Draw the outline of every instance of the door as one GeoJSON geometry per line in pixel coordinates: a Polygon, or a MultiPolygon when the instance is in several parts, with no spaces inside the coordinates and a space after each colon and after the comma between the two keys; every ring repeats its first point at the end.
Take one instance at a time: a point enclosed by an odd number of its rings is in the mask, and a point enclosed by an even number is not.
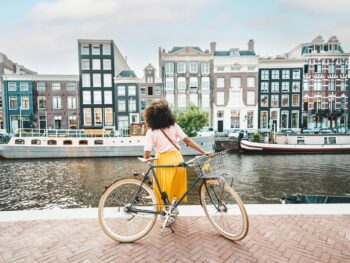
{"type": "Polygon", "coordinates": [[[61,129],[61,120],[55,120],[55,129],[61,129]]]}
{"type": "Polygon", "coordinates": [[[12,132],[17,130],[18,128],[18,120],[11,120],[11,128],[12,132]]]}
{"type": "Polygon", "coordinates": [[[218,132],[223,132],[223,120],[218,120],[218,132]]]}
{"type": "Polygon", "coordinates": [[[39,129],[41,130],[45,130],[46,128],[46,117],[44,116],[39,116],[39,129]]]}

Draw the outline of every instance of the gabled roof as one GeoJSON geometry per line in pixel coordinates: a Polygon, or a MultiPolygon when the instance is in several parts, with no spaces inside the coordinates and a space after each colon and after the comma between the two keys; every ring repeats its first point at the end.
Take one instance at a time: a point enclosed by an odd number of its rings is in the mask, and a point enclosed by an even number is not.
{"type": "Polygon", "coordinates": [[[136,78],[137,77],[135,73],[133,72],[135,71],[129,70],[123,70],[125,71],[121,71],[117,76],[118,77],[133,78],[136,78]]]}
{"type": "MultiPolygon", "coordinates": [[[[185,48],[187,47],[182,47],[176,46],[178,47],[173,47],[172,50],[169,51],[169,53],[174,53],[184,48],[185,48]]],[[[204,52],[200,49],[202,48],[196,47],[188,47],[191,48],[200,52],[204,52]]]]}

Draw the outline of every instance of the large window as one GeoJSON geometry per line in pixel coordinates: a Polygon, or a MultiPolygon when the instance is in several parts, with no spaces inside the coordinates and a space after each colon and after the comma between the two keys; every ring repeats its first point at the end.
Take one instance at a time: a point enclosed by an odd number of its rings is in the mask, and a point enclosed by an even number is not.
{"type": "Polygon", "coordinates": [[[271,107],[279,107],[279,95],[271,95],[271,107]]]}
{"type": "Polygon", "coordinates": [[[159,86],[154,86],[154,95],[160,95],[161,93],[161,87],[159,86]]]}
{"type": "Polygon", "coordinates": [[[247,94],[247,104],[250,105],[254,105],[255,103],[255,92],[253,91],[248,91],[247,94]]]}
{"type": "Polygon", "coordinates": [[[93,91],[94,103],[95,104],[102,104],[102,96],[101,91],[93,91]]]}
{"type": "Polygon", "coordinates": [[[82,87],[90,87],[91,85],[90,74],[82,74],[82,87]]]}
{"type": "Polygon", "coordinates": [[[29,97],[25,96],[23,97],[21,97],[21,109],[26,110],[30,109],[29,108],[29,97]]]}
{"type": "Polygon", "coordinates": [[[268,93],[269,87],[269,83],[267,82],[261,82],[261,93],[268,93]]]}
{"type": "Polygon", "coordinates": [[[295,94],[293,94],[292,97],[292,106],[294,107],[298,107],[299,105],[299,95],[295,94]]]}
{"type": "Polygon", "coordinates": [[[101,63],[100,59],[93,59],[92,62],[92,69],[95,70],[100,70],[101,68],[101,63]]]}
{"type": "Polygon", "coordinates": [[[166,78],[165,89],[168,90],[174,90],[174,78],[170,77],[168,77],[166,78]]]}
{"type": "Polygon", "coordinates": [[[288,82],[282,82],[282,92],[289,92],[290,88],[290,83],[288,82]]]}
{"type": "Polygon", "coordinates": [[[241,78],[239,77],[233,77],[232,79],[231,77],[231,81],[230,85],[231,83],[231,88],[238,89],[242,88],[241,87],[241,78]]]}
{"type": "Polygon", "coordinates": [[[81,48],[81,54],[84,55],[89,55],[90,54],[89,45],[82,45],[81,48]]]}
{"type": "Polygon", "coordinates": [[[136,112],[136,100],[132,99],[130,99],[129,102],[129,112],[136,112]]]}
{"type": "Polygon", "coordinates": [[[261,73],[261,80],[269,80],[269,71],[267,70],[262,70],[261,73]]]}
{"type": "Polygon", "coordinates": [[[194,62],[193,62],[191,63],[190,64],[190,71],[189,69],[190,73],[198,73],[198,63],[194,62]]]}
{"type": "Polygon", "coordinates": [[[73,82],[69,83],[67,83],[67,91],[72,91],[70,92],[75,91],[76,91],[76,84],[73,82]]]}
{"type": "Polygon", "coordinates": [[[204,74],[209,74],[209,63],[201,63],[201,73],[204,74]]]}
{"type": "Polygon", "coordinates": [[[103,70],[110,70],[112,69],[111,60],[112,59],[103,59],[103,70]]]}
{"type": "Polygon", "coordinates": [[[282,79],[290,79],[290,70],[282,70],[282,79]]]}
{"type": "Polygon", "coordinates": [[[128,116],[119,116],[118,119],[118,129],[121,129],[128,128],[129,124],[128,116]]]}
{"type": "Polygon", "coordinates": [[[61,84],[59,83],[52,83],[52,90],[55,91],[60,91],[61,89],[61,84]]]}
{"type": "Polygon", "coordinates": [[[84,125],[86,126],[90,126],[92,125],[91,110],[90,108],[84,108],[83,111],[84,125]]]}
{"type": "Polygon", "coordinates": [[[268,95],[261,95],[261,102],[260,100],[261,107],[268,107],[268,95]]]}
{"type": "Polygon", "coordinates": [[[125,112],[126,110],[126,101],[124,100],[118,100],[118,111],[121,112],[125,112]]]}
{"type": "Polygon", "coordinates": [[[174,94],[167,93],[165,96],[165,98],[168,103],[170,107],[174,106],[174,94]]]}
{"type": "Polygon", "coordinates": [[[181,108],[186,108],[187,104],[187,97],[186,99],[187,95],[185,94],[178,94],[178,107],[181,108]]]}
{"type": "Polygon", "coordinates": [[[282,111],[281,114],[281,126],[282,130],[284,128],[288,128],[288,119],[289,111],[282,111]]]}
{"type": "Polygon", "coordinates": [[[91,92],[89,91],[83,91],[83,104],[91,104],[91,92]]]}
{"type": "Polygon", "coordinates": [[[38,108],[41,109],[46,109],[46,97],[44,96],[38,96],[38,108]]]}
{"type": "Polygon", "coordinates": [[[110,74],[103,74],[104,87],[112,87],[112,75],[110,74]]]}
{"type": "Polygon", "coordinates": [[[105,108],[104,111],[104,116],[105,126],[112,126],[113,124],[113,112],[112,108],[105,108]]]}
{"type": "Polygon", "coordinates": [[[303,85],[303,90],[305,91],[309,91],[309,81],[308,80],[304,80],[303,85]]]}
{"type": "Polygon", "coordinates": [[[293,79],[299,80],[301,78],[301,74],[299,69],[293,69],[292,73],[293,75],[292,74],[293,79]]]}
{"type": "Polygon", "coordinates": [[[279,93],[279,82],[272,82],[271,85],[271,92],[274,93],[279,93]]]}
{"type": "Polygon", "coordinates": [[[14,82],[9,82],[8,85],[8,91],[15,91],[18,89],[16,87],[16,83],[14,82]]]}
{"type": "Polygon", "coordinates": [[[68,109],[76,109],[76,97],[72,96],[69,96],[67,97],[68,109]]]}
{"type": "Polygon", "coordinates": [[[190,104],[197,106],[198,106],[198,94],[196,93],[191,93],[189,96],[190,104]]]}
{"type": "Polygon", "coordinates": [[[93,45],[92,48],[92,55],[100,55],[100,45],[93,45]]]}
{"type": "Polygon", "coordinates": [[[103,55],[111,55],[111,44],[103,44],[103,55]]]}
{"type": "Polygon", "coordinates": [[[289,105],[289,94],[282,94],[281,97],[281,106],[284,107],[288,107],[289,105]]]}
{"type": "Polygon", "coordinates": [[[202,77],[201,83],[201,87],[202,91],[209,91],[210,89],[210,81],[209,77],[202,77]]]}
{"type": "Polygon", "coordinates": [[[29,84],[26,82],[21,82],[20,85],[20,91],[29,91],[29,84]]]}
{"type": "Polygon", "coordinates": [[[125,86],[118,86],[118,88],[117,92],[118,96],[125,96],[125,86]]]}
{"type": "Polygon", "coordinates": [[[247,80],[247,87],[250,88],[254,88],[255,86],[255,77],[248,77],[247,80]]]}
{"type": "Polygon", "coordinates": [[[104,91],[104,104],[112,104],[112,91],[104,91]]]}
{"type": "Polygon", "coordinates": [[[293,82],[292,85],[292,92],[300,92],[300,86],[301,86],[300,82],[293,82]]]}
{"type": "Polygon", "coordinates": [[[53,99],[53,109],[61,109],[61,97],[57,96],[54,96],[53,99]]]}
{"type": "Polygon", "coordinates": [[[314,82],[314,87],[315,91],[321,91],[322,89],[322,80],[320,79],[316,79],[314,82]]]}
{"type": "Polygon", "coordinates": [[[279,70],[272,70],[272,73],[271,78],[274,79],[279,79],[280,78],[279,75],[279,70]]]}
{"type": "Polygon", "coordinates": [[[174,72],[174,63],[170,62],[166,62],[165,65],[165,73],[168,74],[173,74],[174,72]]]}
{"type": "Polygon", "coordinates": [[[45,82],[38,82],[37,85],[37,91],[45,91],[45,82]]]}
{"type": "Polygon", "coordinates": [[[328,90],[331,91],[335,91],[335,80],[334,79],[330,79],[328,83],[328,90]]]}
{"type": "Polygon", "coordinates": [[[314,68],[315,73],[322,73],[322,63],[323,62],[319,61],[315,63],[314,68]]]}
{"type": "Polygon", "coordinates": [[[198,88],[198,78],[196,77],[190,77],[190,88],[198,88]]]}
{"type": "Polygon", "coordinates": [[[136,86],[128,86],[128,96],[136,96],[136,86]]]}
{"type": "Polygon", "coordinates": [[[260,114],[260,124],[261,128],[268,128],[268,112],[266,111],[261,111],[260,114]]]}
{"type": "Polygon", "coordinates": [[[328,73],[331,74],[335,74],[336,72],[336,67],[335,62],[330,62],[329,65],[328,73]]]}
{"type": "Polygon", "coordinates": [[[346,80],[345,79],[341,79],[340,82],[340,91],[346,91],[346,80]]]}
{"type": "Polygon", "coordinates": [[[15,97],[9,97],[9,109],[12,110],[16,110],[17,108],[17,98],[15,97]]]}
{"type": "Polygon", "coordinates": [[[220,88],[224,88],[225,84],[224,78],[217,78],[216,82],[217,80],[217,86],[215,87],[220,88]]]}
{"type": "Polygon", "coordinates": [[[247,112],[247,128],[253,128],[254,122],[253,123],[254,119],[254,111],[250,110],[248,111],[247,112]]]}
{"type": "Polygon", "coordinates": [[[179,77],[178,80],[178,90],[182,90],[184,93],[186,89],[186,78],[182,77],[179,77]]]}
{"type": "Polygon", "coordinates": [[[101,74],[93,74],[93,87],[101,87],[101,74]]]}
{"type": "Polygon", "coordinates": [[[208,93],[202,93],[202,108],[209,108],[210,106],[210,94],[208,93]]]}
{"type": "Polygon", "coordinates": [[[340,70],[341,75],[342,74],[346,74],[346,65],[344,61],[342,61],[341,63],[340,70]]]}
{"type": "Polygon", "coordinates": [[[143,111],[145,110],[147,104],[147,100],[143,99],[141,99],[140,102],[140,110],[143,111]]]}
{"type": "Polygon", "coordinates": [[[240,111],[238,110],[233,110],[235,111],[231,111],[231,128],[240,128],[240,111]]]}
{"type": "Polygon", "coordinates": [[[299,128],[299,111],[292,111],[291,118],[291,128],[299,128]]]}
{"type": "Polygon", "coordinates": [[[178,62],[177,65],[177,73],[185,73],[185,63],[183,62],[178,62]]]}
{"type": "Polygon", "coordinates": [[[100,108],[95,108],[94,111],[94,117],[95,125],[98,126],[102,126],[102,109],[100,108]]]}
{"type": "Polygon", "coordinates": [[[217,92],[217,105],[220,106],[220,105],[224,105],[225,101],[224,98],[225,100],[224,94],[226,93],[222,92],[217,92]]]}

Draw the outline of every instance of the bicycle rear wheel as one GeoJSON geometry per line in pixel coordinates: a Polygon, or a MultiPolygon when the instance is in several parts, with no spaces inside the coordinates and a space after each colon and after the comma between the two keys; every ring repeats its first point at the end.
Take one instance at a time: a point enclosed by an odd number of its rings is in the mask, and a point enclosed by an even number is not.
{"type": "Polygon", "coordinates": [[[125,179],[114,183],[104,192],[100,200],[98,211],[99,222],[104,232],[111,238],[120,242],[133,242],[145,236],[152,228],[157,219],[156,208],[156,198],[151,188],[145,184],[141,185],[140,181],[132,179],[125,179]],[[142,212],[137,212],[133,209],[140,209],[145,210],[142,212]]]}
{"type": "Polygon", "coordinates": [[[211,179],[201,184],[200,195],[201,203],[207,217],[216,230],[228,239],[236,241],[243,239],[247,235],[249,226],[248,217],[243,203],[238,195],[224,180],[216,179],[211,179]]]}

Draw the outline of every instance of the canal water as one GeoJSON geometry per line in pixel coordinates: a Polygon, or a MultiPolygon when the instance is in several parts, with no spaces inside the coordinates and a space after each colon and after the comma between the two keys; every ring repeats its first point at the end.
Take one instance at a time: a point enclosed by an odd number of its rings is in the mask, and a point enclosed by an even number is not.
{"type": "MultiPolygon", "coordinates": [[[[51,208],[58,207],[62,208],[97,207],[101,195],[105,187],[116,179],[132,177],[132,172],[143,172],[146,166],[134,158],[91,158],[89,159],[57,159],[25,160],[8,160],[0,159],[0,210],[22,210],[51,208]]],[[[350,155],[247,155],[231,154],[230,158],[235,168],[232,172],[234,176],[234,187],[245,203],[279,203],[282,196],[289,193],[339,195],[350,194],[350,155]]],[[[189,198],[189,204],[198,204],[198,188],[195,188],[189,198]]],[[[192,169],[189,173],[189,183],[193,182],[196,175],[192,169]]]]}

